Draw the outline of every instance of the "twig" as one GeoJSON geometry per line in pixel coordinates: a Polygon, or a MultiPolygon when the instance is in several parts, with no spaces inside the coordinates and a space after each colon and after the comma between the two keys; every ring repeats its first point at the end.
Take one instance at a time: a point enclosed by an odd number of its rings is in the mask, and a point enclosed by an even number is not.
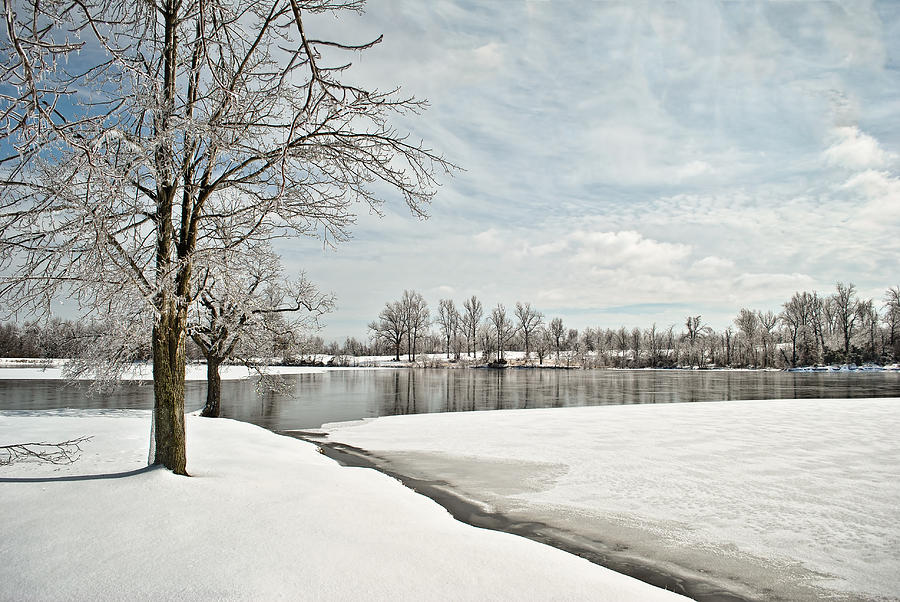
{"type": "Polygon", "coordinates": [[[32,458],[38,461],[61,465],[74,463],[80,456],[82,450],[80,445],[92,439],[91,435],[56,443],[39,442],[21,443],[6,445],[0,445],[0,465],[9,465],[18,460],[32,458]]]}

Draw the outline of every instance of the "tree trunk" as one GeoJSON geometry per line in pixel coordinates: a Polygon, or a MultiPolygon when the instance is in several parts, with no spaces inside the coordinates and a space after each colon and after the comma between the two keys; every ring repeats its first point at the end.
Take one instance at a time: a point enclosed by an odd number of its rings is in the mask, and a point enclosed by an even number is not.
{"type": "Polygon", "coordinates": [[[157,322],[154,326],[152,344],[155,406],[154,411],[155,455],[154,463],[163,465],[177,474],[186,475],[185,426],[184,413],[185,363],[185,336],[184,321],[180,319],[174,303],[170,301],[164,304],[157,322]]]}
{"type": "Polygon", "coordinates": [[[221,363],[222,359],[211,355],[207,357],[207,399],[206,404],[201,413],[201,416],[216,418],[220,416],[221,384],[221,380],[219,372],[219,367],[221,363]]]}

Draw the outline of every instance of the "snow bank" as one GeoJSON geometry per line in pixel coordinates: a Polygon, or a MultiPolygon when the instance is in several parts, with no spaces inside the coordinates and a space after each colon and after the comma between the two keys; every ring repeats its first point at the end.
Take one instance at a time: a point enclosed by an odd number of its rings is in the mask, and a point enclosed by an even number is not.
{"type": "MultiPolygon", "coordinates": [[[[44,361],[25,364],[20,363],[14,364],[8,363],[0,364],[0,380],[57,380],[63,378],[63,366],[66,360],[42,360],[44,361]]],[[[290,366],[270,366],[263,369],[270,374],[301,374],[320,373],[330,370],[351,369],[346,368],[290,366]]],[[[220,377],[224,380],[237,380],[255,376],[256,372],[240,365],[225,365],[220,367],[220,377]]],[[[136,364],[133,368],[122,375],[122,379],[128,381],[152,381],[152,364],[136,364]]],[[[205,381],[207,377],[207,368],[205,364],[188,364],[186,368],[186,381],[205,381]]]]}
{"type": "Polygon", "coordinates": [[[93,436],[79,461],[63,468],[26,462],[0,468],[0,599],[125,599],[502,600],[600,599],[605,600],[674,600],[678,597],[541,544],[502,533],[476,529],[454,521],[442,508],[376,471],[341,467],[318,453],[314,446],[235,421],[187,416],[188,468],[193,478],[178,477],[160,468],[122,477],[116,474],[141,468],[145,464],[150,412],[64,410],[48,412],[0,412],[0,444],[33,440],[58,441],[84,435],[93,436]],[[70,481],[67,477],[89,475],[96,477],[70,481]]]}
{"type": "Polygon", "coordinates": [[[519,410],[384,417],[359,423],[323,425],[331,440],[367,449],[385,460],[392,471],[419,479],[443,479],[462,495],[481,502],[516,519],[548,521],[558,529],[629,548],[629,553],[661,565],[672,565],[720,578],[739,590],[747,585],[760,598],[777,594],[784,599],[818,599],[826,589],[856,598],[900,598],[900,524],[897,520],[900,493],[900,403],[897,398],[725,402],[519,410]]]}

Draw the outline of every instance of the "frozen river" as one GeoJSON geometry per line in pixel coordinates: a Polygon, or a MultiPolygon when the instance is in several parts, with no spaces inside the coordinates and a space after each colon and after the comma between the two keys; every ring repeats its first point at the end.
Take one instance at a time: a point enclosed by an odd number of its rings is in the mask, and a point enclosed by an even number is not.
{"type": "Polygon", "coordinates": [[[884,399],[779,400],[595,407],[397,416],[325,426],[329,441],[362,449],[380,467],[420,488],[458,514],[457,503],[442,500],[448,493],[470,507],[461,517],[557,545],[613,568],[702,600],[900,600],[900,526],[897,521],[900,493],[900,398],[884,399]]]}

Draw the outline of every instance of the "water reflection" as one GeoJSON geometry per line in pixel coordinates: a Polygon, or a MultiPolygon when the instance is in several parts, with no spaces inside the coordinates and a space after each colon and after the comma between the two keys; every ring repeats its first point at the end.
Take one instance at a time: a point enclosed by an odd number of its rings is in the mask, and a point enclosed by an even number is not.
{"type": "MultiPolygon", "coordinates": [[[[253,380],[222,382],[222,415],[277,430],[316,428],[324,423],[398,414],[619,404],[669,403],[745,399],[900,396],[900,373],[817,373],[681,371],[506,370],[399,370],[340,371],[289,376],[294,386],[292,393],[257,393],[253,380]]],[[[151,386],[127,385],[112,393],[92,394],[86,385],[68,385],[55,381],[0,381],[0,409],[101,408],[151,408],[153,393],[151,386]]],[[[186,389],[186,406],[190,411],[201,408],[205,399],[205,382],[189,382],[186,389]]]]}

